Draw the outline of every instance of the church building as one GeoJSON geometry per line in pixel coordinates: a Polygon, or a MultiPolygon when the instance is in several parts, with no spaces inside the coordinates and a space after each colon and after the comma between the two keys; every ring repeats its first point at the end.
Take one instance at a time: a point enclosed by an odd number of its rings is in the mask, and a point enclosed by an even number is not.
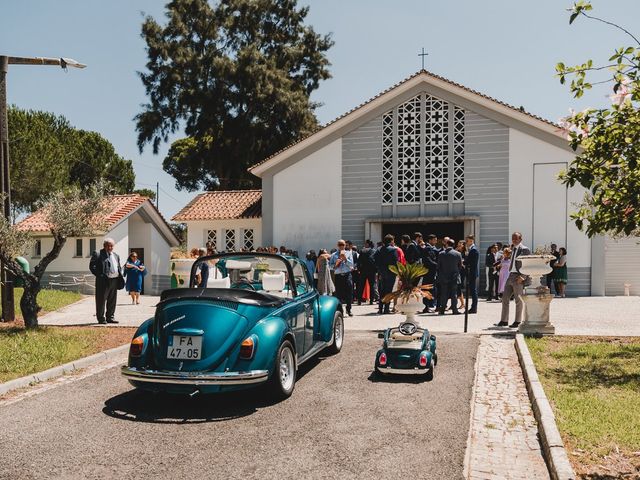
{"type": "Polygon", "coordinates": [[[580,188],[566,189],[556,177],[575,157],[565,137],[556,124],[426,71],[422,70],[338,118],[311,135],[251,167],[250,172],[262,179],[260,236],[262,245],[284,245],[303,254],[309,249],[332,248],[340,237],[362,246],[365,239],[380,241],[385,234],[411,234],[415,231],[460,239],[473,232],[481,253],[481,269],[487,247],[498,241],[509,242],[512,231],[522,231],[524,244],[532,248],[553,243],[568,250],[568,295],[621,295],[625,284],[630,282],[632,294],[640,294],[640,248],[631,240],[616,241],[602,237],[590,239],[568,219],[573,204],[581,201],[584,191],[580,188]]]}

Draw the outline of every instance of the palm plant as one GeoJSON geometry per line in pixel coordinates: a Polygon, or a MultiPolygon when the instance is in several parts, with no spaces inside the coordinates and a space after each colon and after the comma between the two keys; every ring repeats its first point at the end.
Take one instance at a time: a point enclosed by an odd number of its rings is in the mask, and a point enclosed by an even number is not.
{"type": "Polygon", "coordinates": [[[389,270],[397,276],[399,288],[395,291],[388,294],[383,297],[383,303],[388,303],[401,299],[405,304],[413,297],[419,301],[425,297],[429,299],[433,298],[429,291],[433,288],[432,284],[419,286],[420,279],[428,273],[428,269],[421,264],[406,264],[398,263],[395,265],[389,265],[389,270]]]}

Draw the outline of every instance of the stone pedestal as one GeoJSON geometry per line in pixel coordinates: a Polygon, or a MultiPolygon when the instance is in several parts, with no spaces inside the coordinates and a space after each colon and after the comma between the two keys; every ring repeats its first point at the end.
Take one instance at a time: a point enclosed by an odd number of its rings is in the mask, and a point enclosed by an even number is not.
{"type": "Polygon", "coordinates": [[[548,288],[527,288],[527,294],[523,296],[525,307],[525,312],[524,319],[517,332],[527,335],[542,334],[555,334],[555,328],[550,321],[550,304],[554,296],[550,294],[548,288]]]}

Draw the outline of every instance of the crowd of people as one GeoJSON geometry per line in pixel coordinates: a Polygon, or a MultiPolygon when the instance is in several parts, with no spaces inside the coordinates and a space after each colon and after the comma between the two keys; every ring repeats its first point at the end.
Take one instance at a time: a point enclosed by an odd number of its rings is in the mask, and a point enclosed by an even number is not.
{"type": "MultiPolygon", "coordinates": [[[[362,249],[348,240],[339,240],[333,249],[310,250],[303,259],[320,294],[337,296],[344,306],[347,315],[352,316],[352,304],[360,305],[364,302],[377,303],[379,315],[391,313],[391,306],[381,300],[396,287],[396,276],[388,267],[397,264],[423,264],[427,270],[420,283],[424,285],[432,285],[432,298],[425,298],[423,313],[437,313],[442,316],[449,310],[454,316],[463,313],[465,308],[465,292],[468,291],[470,304],[467,313],[477,314],[480,258],[474,235],[467,235],[464,240],[457,240],[447,237],[440,239],[434,234],[428,234],[425,239],[419,231],[410,236],[402,235],[398,246],[394,235],[389,234],[376,244],[367,239],[362,249]]],[[[515,262],[518,256],[532,253],[522,243],[522,234],[514,232],[510,244],[496,242],[487,248],[485,259],[487,301],[501,301],[503,306],[502,317],[497,326],[506,326],[510,299],[516,299],[516,320],[509,326],[517,327],[521,321],[522,311],[522,295],[525,284],[531,280],[519,272],[520,262],[515,262]]],[[[547,276],[547,285],[554,288],[557,297],[564,297],[567,280],[567,255],[566,248],[551,244],[551,252],[555,258],[551,263],[554,271],[547,276]]],[[[244,251],[286,255],[301,258],[296,251],[283,246],[267,246],[244,251]]],[[[217,253],[213,244],[207,244],[206,248],[193,248],[189,254],[194,258],[217,253]]],[[[198,284],[205,285],[208,272],[199,270],[198,284]]]]}

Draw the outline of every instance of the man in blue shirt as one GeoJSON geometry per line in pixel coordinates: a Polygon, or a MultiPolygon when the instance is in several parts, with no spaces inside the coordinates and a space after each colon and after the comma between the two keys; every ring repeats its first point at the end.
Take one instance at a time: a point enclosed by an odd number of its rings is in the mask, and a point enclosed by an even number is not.
{"type": "Polygon", "coordinates": [[[353,316],[351,311],[353,292],[353,285],[352,272],[354,265],[352,251],[347,249],[345,240],[340,239],[337,243],[337,251],[332,254],[329,261],[330,268],[334,271],[335,277],[335,296],[339,298],[342,304],[346,305],[346,312],[348,316],[353,316]]]}

